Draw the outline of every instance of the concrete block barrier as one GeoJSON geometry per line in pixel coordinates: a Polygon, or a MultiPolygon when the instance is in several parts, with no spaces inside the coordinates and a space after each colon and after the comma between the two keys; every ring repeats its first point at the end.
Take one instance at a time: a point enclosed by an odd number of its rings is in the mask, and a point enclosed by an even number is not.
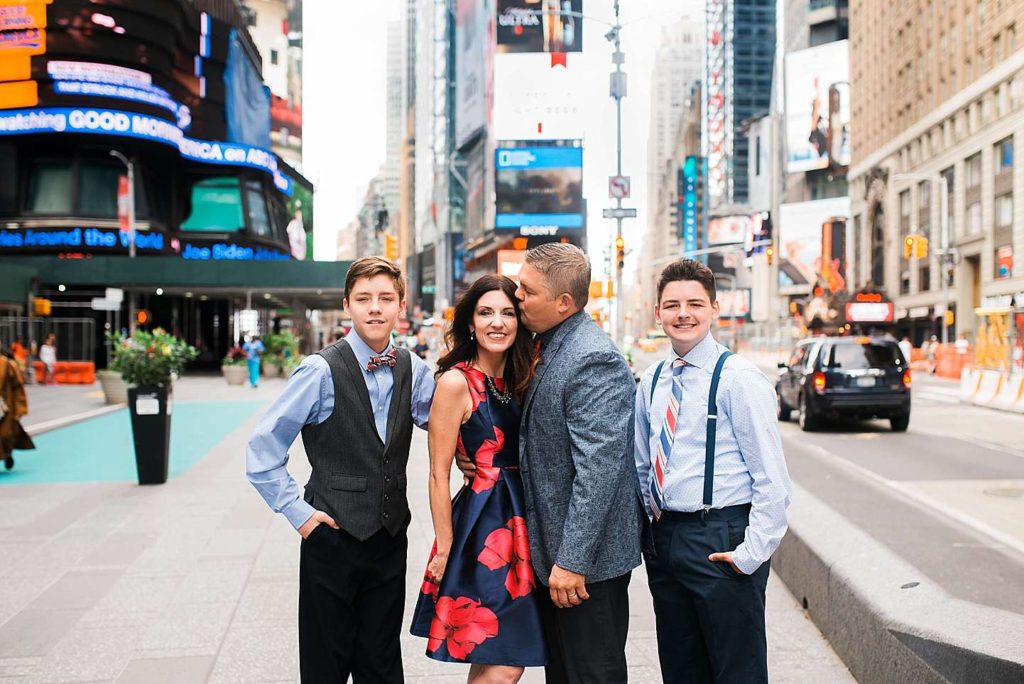
{"type": "Polygon", "coordinates": [[[794,485],[789,531],[772,560],[773,568],[804,607],[859,682],[884,684],[894,682],[976,684],[1024,681],[1024,615],[958,600],[801,487],[794,485]]]}
{"type": "Polygon", "coordinates": [[[1024,413],[1024,374],[1007,374],[1001,371],[980,369],[964,369],[961,376],[960,397],[962,401],[982,406],[1020,413],[1024,413]]]}

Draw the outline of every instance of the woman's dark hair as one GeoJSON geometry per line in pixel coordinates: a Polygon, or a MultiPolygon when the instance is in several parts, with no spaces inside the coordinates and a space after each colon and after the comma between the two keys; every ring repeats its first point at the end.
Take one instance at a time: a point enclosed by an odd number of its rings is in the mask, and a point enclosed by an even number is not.
{"type": "Polygon", "coordinates": [[[531,351],[532,345],[529,333],[522,323],[519,300],[515,296],[516,284],[506,276],[486,275],[477,279],[455,304],[453,321],[445,334],[445,340],[449,351],[438,360],[438,377],[458,363],[475,361],[477,354],[477,342],[469,336],[477,303],[484,294],[498,290],[503,292],[509,299],[514,307],[518,324],[515,341],[508,351],[504,371],[505,387],[511,388],[518,400],[524,396],[530,382],[531,351]]]}

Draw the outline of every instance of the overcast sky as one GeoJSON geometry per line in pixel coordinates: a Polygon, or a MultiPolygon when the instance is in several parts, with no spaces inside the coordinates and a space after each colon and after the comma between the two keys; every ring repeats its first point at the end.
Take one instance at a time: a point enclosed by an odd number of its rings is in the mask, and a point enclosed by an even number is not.
{"type": "MultiPolygon", "coordinates": [[[[385,159],[385,117],[386,21],[399,18],[399,0],[378,0],[374,2],[338,2],[334,0],[304,0],[304,165],[307,177],[316,184],[316,259],[334,259],[336,232],[356,216],[368,183],[385,159]]],[[[650,102],[649,82],[655,51],[663,25],[685,15],[700,17],[704,9],[702,0],[621,0],[622,38],[629,93],[623,101],[623,174],[632,177],[632,197],[623,204],[637,208],[639,218],[624,222],[628,248],[633,248],[646,222],[646,152],[650,102]]],[[[603,37],[609,26],[585,19],[583,55],[570,55],[570,60],[577,58],[589,97],[582,110],[587,112],[584,160],[584,194],[588,201],[590,250],[596,273],[601,271],[610,237],[610,222],[601,218],[601,209],[612,205],[607,196],[607,178],[615,172],[615,106],[608,94],[608,74],[611,70],[611,45],[603,37]]],[[[583,13],[597,20],[613,21],[613,0],[583,0],[583,13]]]]}

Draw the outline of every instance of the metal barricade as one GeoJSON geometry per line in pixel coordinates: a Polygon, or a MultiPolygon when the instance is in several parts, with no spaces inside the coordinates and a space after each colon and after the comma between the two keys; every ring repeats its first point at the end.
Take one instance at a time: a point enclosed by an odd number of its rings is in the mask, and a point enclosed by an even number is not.
{"type": "Polygon", "coordinates": [[[56,338],[57,358],[62,361],[95,361],[96,342],[95,319],[85,317],[44,317],[4,316],[0,319],[0,340],[7,349],[15,340],[20,338],[27,348],[32,341],[38,346],[34,356],[38,356],[38,348],[46,339],[49,334],[54,334],[56,338]]]}

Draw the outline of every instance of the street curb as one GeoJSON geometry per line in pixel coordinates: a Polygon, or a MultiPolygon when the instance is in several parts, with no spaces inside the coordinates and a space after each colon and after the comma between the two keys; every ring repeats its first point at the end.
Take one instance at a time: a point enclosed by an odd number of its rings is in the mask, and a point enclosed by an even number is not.
{"type": "Polygon", "coordinates": [[[100,416],[125,408],[127,404],[121,403],[103,406],[89,411],[79,413],[64,417],[25,426],[25,431],[31,436],[35,436],[100,416]]]}
{"type": "Polygon", "coordinates": [[[794,484],[789,530],[772,559],[772,567],[805,609],[859,682],[972,683],[1024,681],[1024,616],[954,598],[909,564],[799,486],[794,484]]]}

